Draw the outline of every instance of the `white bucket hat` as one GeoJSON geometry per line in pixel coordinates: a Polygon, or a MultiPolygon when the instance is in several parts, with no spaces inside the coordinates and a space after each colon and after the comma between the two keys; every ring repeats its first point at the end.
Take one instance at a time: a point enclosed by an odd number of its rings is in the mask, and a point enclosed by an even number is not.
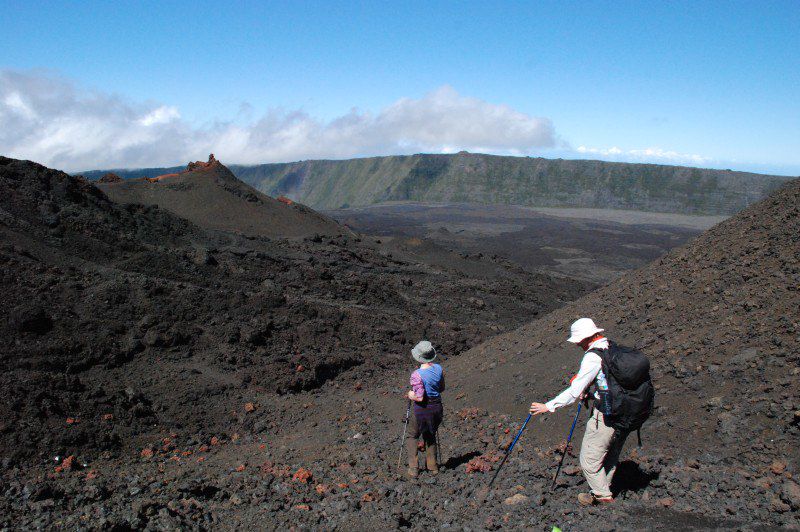
{"type": "Polygon", "coordinates": [[[570,330],[570,335],[567,341],[573,343],[578,343],[587,338],[597,333],[605,331],[604,329],[598,328],[592,319],[588,318],[581,318],[572,323],[570,330]]]}
{"type": "Polygon", "coordinates": [[[429,341],[423,340],[414,347],[411,352],[413,358],[420,363],[429,363],[434,361],[437,355],[435,349],[429,341]]]}

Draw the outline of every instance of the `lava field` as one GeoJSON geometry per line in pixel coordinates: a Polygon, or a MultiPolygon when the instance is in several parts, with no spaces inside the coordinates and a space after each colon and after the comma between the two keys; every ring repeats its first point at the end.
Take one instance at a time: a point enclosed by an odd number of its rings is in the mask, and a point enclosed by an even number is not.
{"type": "MultiPolygon", "coordinates": [[[[655,261],[600,288],[588,282],[527,271],[496,255],[464,257],[433,246],[426,261],[371,236],[358,234],[309,209],[253,193],[216,161],[191,165],[186,172],[155,181],[94,183],[34,163],[0,157],[1,377],[5,393],[0,405],[0,528],[137,529],[468,529],[596,530],[800,527],[800,367],[795,345],[800,339],[800,179],[655,261]],[[580,353],[563,342],[572,319],[589,314],[616,342],[637,347],[650,357],[657,394],[657,412],[642,430],[643,448],[629,438],[617,476],[617,501],[610,507],[579,507],[574,496],[586,486],[572,450],[554,490],[550,486],[571,419],[569,411],[538,418],[527,429],[490,493],[485,488],[533,400],[548,400],[562,389],[577,366],[580,353]],[[441,440],[443,471],[409,481],[397,467],[412,346],[424,337],[438,346],[448,378],[441,440]],[[249,208],[268,211],[249,225],[236,219],[249,208]],[[226,203],[210,207],[204,198],[220,196],[226,203]]],[[[583,429],[579,425],[572,447],[578,450],[583,429]]]]}

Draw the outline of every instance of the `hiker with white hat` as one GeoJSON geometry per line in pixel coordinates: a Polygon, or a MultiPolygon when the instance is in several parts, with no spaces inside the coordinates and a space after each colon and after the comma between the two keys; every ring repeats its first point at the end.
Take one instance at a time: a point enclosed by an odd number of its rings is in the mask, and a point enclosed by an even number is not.
{"type": "MultiPolygon", "coordinates": [[[[619,458],[621,451],[629,432],[615,429],[604,423],[603,414],[599,408],[595,408],[587,423],[580,453],[580,462],[583,473],[592,492],[578,494],[579,504],[586,505],[610,503],[614,501],[610,486],[619,458]]],[[[530,409],[531,414],[536,415],[554,412],[557,409],[571,404],[586,397],[587,390],[594,382],[595,388],[594,397],[598,402],[603,394],[607,395],[608,383],[603,370],[601,355],[608,352],[610,342],[601,334],[605,330],[596,326],[593,320],[588,318],[582,318],[572,323],[568,342],[575,344],[585,352],[578,372],[571,381],[570,386],[549,402],[545,403],[532,403],[530,409]]]]}
{"type": "Polygon", "coordinates": [[[436,434],[443,418],[443,410],[441,395],[445,388],[445,382],[442,367],[434,362],[437,357],[436,351],[430,341],[421,341],[411,351],[412,356],[421,366],[411,374],[410,381],[411,390],[407,394],[407,399],[413,403],[413,413],[410,417],[408,431],[405,443],[408,456],[408,475],[412,478],[418,477],[418,439],[422,436],[426,449],[426,467],[433,475],[438,473],[436,434]]]}

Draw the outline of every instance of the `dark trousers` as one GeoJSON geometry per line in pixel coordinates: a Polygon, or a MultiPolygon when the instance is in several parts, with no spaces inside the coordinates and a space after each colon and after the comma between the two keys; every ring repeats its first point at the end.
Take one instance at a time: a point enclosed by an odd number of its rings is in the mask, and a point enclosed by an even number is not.
{"type": "Polygon", "coordinates": [[[443,419],[443,406],[440,400],[436,401],[431,400],[421,403],[415,403],[412,408],[412,415],[409,421],[409,433],[412,438],[418,440],[421,435],[426,444],[435,444],[436,440],[436,433],[443,419]]]}
{"type": "Polygon", "coordinates": [[[412,408],[412,414],[409,419],[409,428],[405,442],[409,461],[409,469],[415,472],[418,466],[417,454],[418,450],[418,441],[421,436],[426,446],[426,467],[432,471],[438,471],[437,456],[436,433],[443,418],[443,408],[440,401],[430,401],[423,403],[415,403],[412,408]]]}

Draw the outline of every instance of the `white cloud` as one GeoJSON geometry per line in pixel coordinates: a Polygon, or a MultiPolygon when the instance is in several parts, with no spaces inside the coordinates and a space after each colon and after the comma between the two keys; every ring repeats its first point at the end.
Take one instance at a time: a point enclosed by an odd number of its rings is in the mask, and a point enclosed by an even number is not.
{"type": "Polygon", "coordinates": [[[508,106],[461,95],[451,86],[443,86],[419,98],[402,98],[376,112],[353,109],[330,121],[320,120],[301,110],[270,109],[258,118],[250,104],[243,104],[236,116],[197,127],[182,119],[178,107],[169,104],[131,102],[118,96],[81,89],[70,81],[46,73],[0,70],[0,153],[12,157],[30,159],[46,165],[71,171],[98,168],[161,166],[175,165],[202,158],[212,151],[224,162],[246,164],[320,158],[338,158],[423,152],[452,153],[462,150],[500,154],[523,155],[546,153],[571,158],[577,156],[619,161],[695,165],[707,165],[714,160],[700,155],[681,153],[656,147],[637,149],[580,147],[573,149],[558,137],[550,119],[530,116],[508,106]]]}
{"type": "Polygon", "coordinates": [[[182,119],[177,106],[130,102],[117,96],[80,89],[70,81],[42,73],[1,70],[0,75],[0,153],[13,157],[31,159],[49,166],[69,170],[96,168],[174,165],[204,157],[209,151],[225,162],[252,163],[317,158],[343,158],[359,156],[422,152],[482,151],[511,154],[528,154],[537,149],[555,147],[557,139],[551,120],[531,116],[508,107],[461,95],[453,87],[443,86],[419,98],[402,98],[376,113],[352,110],[330,121],[319,120],[300,110],[293,111],[269,110],[261,118],[240,123],[253,113],[248,107],[239,113],[238,120],[217,121],[203,127],[194,127],[182,119]]]}
{"type": "Polygon", "coordinates": [[[3,104],[11,111],[27,119],[35,119],[35,114],[31,108],[24,102],[19,92],[10,92],[5,96],[3,104]]]}
{"type": "Polygon", "coordinates": [[[170,106],[161,106],[147,113],[146,115],[139,119],[139,123],[145,126],[149,126],[159,124],[164,124],[176,119],[180,118],[180,114],[177,108],[170,106]]]}
{"type": "Polygon", "coordinates": [[[638,162],[660,163],[665,164],[676,164],[707,165],[715,160],[711,158],[695,154],[687,154],[655,147],[640,149],[630,149],[624,150],[615,146],[610,148],[594,148],[581,145],[576,150],[578,153],[615,161],[638,162]]]}

